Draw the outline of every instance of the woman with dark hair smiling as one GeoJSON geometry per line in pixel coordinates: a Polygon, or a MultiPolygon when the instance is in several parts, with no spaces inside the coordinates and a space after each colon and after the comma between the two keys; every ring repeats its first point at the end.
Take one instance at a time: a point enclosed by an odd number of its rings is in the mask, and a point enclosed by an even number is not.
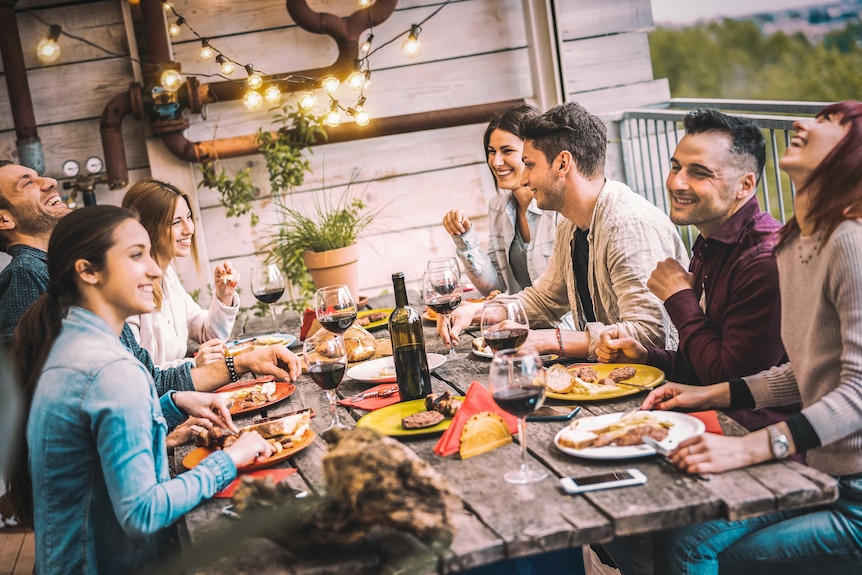
{"type": "MultiPolygon", "coordinates": [[[[670,574],[841,574],[859,573],[862,562],[862,264],[862,103],[849,101],[827,106],[815,118],[795,122],[796,133],[779,164],[797,186],[794,217],[781,231],[776,252],[779,272],[782,312],[781,334],[790,362],[755,375],[705,387],[693,387],[669,383],[650,393],[641,408],[694,410],[719,407],[756,408],[802,401],[803,411],[782,422],[741,437],[705,434],[683,441],[669,459],[684,472],[706,474],[744,467],[804,451],[809,465],[838,479],[839,497],[835,503],[819,508],[776,513],[739,521],[718,520],[655,535],[657,573],[670,574]]],[[[612,555],[624,574],[638,572],[634,555],[620,556],[621,545],[611,544],[612,555]]]]}
{"type": "Polygon", "coordinates": [[[232,446],[211,455],[195,468],[170,480],[165,441],[168,426],[176,425],[190,415],[207,418],[215,424],[237,431],[222,398],[214,394],[185,391],[158,396],[150,374],[118,340],[127,316],[154,311],[153,287],[161,278],[161,271],[150,255],[150,237],[131,211],[113,206],[96,206],[72,212],[58,223],[48,244],[47,261],[50,279],[48,289],[23,316],[16,330],[12,355],[23,386],[26,440],[19,443],[11,479],[12,500],[18,519],[35,527],[36,571],[41,575],[57,573],[131,573],[164,556],[164,529],[204,499],[210,497],[236,477],[238,466],[272,452],[272,447],[257,433],[242,434],[232,446]]]}

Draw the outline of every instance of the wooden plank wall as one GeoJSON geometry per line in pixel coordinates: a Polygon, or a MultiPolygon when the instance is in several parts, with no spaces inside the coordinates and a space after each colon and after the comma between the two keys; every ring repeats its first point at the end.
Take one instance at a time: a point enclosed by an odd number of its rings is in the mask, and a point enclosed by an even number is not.
{"type": "MultiPolygon", "coordinates": [[[[390,288],[390,273],[401,270],[415,283],[429,258],[455,253],[452,243],[440,224],[445,211],[458,206],[473,218],[481,237],[486,238],[486,204],[495,192],[481,145],[482,124],[317,146],[312,157],[313,171],[291,199],[295,206],[308,207],[324,187],[340,194],[354,174],[370,205],[384,211],[361,245],[361,292],[372,296],[390,288]]],[[[421,56],[411,61],[400,55],[400,39],[371,57],[373,73],[366,108],[374,118],[531,97],[533,91],[522,2],[535,0],[455,0],[423,26],[421,56]]],[[[666,100],[666,82],[653,80],[645,32],[652,24],[649,0],[617,0],[600,3],[584,0],[555,0],[566,96],[609,118],[622,109],[666,100]]],[[[49,173],[55,173],[64,159],[101,155],[97,120],[106,102],[133,79],[129,62],[65,42],[61,64],[47,67],[28,59],[41,136],[45,143],[49,173]],[[80,82],[87,85],[72,97],[65,96],[80,82]]],[[[338,56],[333,40],[306,32],[293,23],[281,0],[176,0],[175,5],[195,29],[230,57],[272,74],[328,65],[338,56]]],[[[211,264],[229,258],[247,278],[269,226],[278,222],[271,208],[268,179],[260,155],[222,161],[229,171],[250,165],[261,193],[255,207],[263,222],[253,231],[246,219],[227,218],[215,192],[205,188],[197,191],[199,235],[211,264]]],[[[40,15],[115,51],[128,53],[119,0],[39,8],[40,15]]],[[[249,112],[238,102],[209,105],[205,118],[195,115],[186,136],[195,141],[250,134],[270,124],[266,112],[249,112]]],[[[376,45],[397,35],[438,8],[441,0],[401,0],[394,15],[374,30],[376,45]]],[[[164,171],[159,158],[149,154],[141,123],[126,119],[124,129],[132,179],[164,171]]],[[[174,40],[175,59],[190,73],[214,73],[216,66],[198,59],[199,42],[186,31],[174,40]]],[[[14,137],[4,85],[0,89],[0,158],[14,148],[14,137]]],[[[345,16],[356,10],[357,0],[309,0],[312,8],[345,16]]],[[[45,29],[24,12],[18,15],[23,37],[38,38],[45,29]]],[[[623,177],[617,152],[609,156],[609,176],[623,177]]],[[[119,203],[123,192],[98,191],[99,202],[119,203]]],[[[189,290],[203,285],[209,273],[200,278],[185,277],[189,290]]],[[[337,97],[351,104],[356,98],[347,87],[337,97]]],[[[243,295],[244,306],[253,304],[248,288],[243,295]]]]}

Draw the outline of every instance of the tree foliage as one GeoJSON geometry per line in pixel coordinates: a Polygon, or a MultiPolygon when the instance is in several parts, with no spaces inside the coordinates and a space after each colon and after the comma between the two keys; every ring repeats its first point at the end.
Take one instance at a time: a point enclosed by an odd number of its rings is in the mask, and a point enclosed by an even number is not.
{"type": "Polygon", "coordinates": [[[756,22],[725,20],[679,29],[659,28],[650,33],[649,40],[655,77],[668,77],[672,96],[680,97],[828,101],[848,99],[862,100],[862,26],[850,23],[844,31],[829,33],[821,43],[813,44],[801,33],[790,35],[780,32],[765,36],[756,22]]]}

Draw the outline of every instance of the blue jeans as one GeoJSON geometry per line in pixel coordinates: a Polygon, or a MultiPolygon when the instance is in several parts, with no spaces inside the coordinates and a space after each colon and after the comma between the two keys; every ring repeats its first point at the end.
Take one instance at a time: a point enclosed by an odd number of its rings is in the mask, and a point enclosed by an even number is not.
{"type": "MultiPolygon", "coordinates": [[[[862,474],[839,478],[839,499],[834,503],[813,509],[780,512],[740,521],[718,520],[656,533],[652,549],[655,560],[655,573],[663,575],[713,575],[722,574],[743,575],[748,573],[758,575],[837,575],[862,573],[862,474]]],[[[645,541],[642,536],[618,539],[605,546],[623,574],[644,573],[649,569],[642,560],[645,541]]]]}

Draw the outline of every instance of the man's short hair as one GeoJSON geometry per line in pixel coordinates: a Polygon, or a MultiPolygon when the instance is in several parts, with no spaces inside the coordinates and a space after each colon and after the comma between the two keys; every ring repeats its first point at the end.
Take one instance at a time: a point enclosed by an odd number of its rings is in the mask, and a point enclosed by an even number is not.
{"type": "Polygon", "coordinates": [[[765,139],[759,126],[755,121],[737,116],[725,114],[713,109],[696,109],[685,116],[684,123],[686,133],[692,135],[704,133],[717,133],[726,134],[731,140],[730,152],[739,161],[739,167],[745,170],[754,172],[759,183],[766,161],[765,139]]]}
{"type": "Polygon", "coordinates": [[[544,154],[549,163],[563,150],[568,150],[572,155],[579,172],[586,178],[592,180],[603,175],[607,145],[607,129],[604,122],[577,103],[570,102],[552,108],[540,116],[527,117],[521,123],[521,135],[524,140],[530,140],[532,145],[544,154]]]}
{"type": "Polygon", "coordinates": [[[14,164],[15,163],[9,160],[0,159],[0,167],[4,167],[5,166],[14,164]]]}

